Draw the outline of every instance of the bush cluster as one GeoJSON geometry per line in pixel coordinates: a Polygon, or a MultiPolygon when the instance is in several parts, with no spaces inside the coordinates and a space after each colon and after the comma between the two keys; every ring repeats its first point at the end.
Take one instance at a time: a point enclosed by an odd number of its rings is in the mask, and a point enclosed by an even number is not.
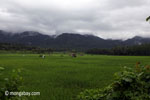
{"type": "Polygon", "coordinates": [[[20,69],[14,70],[12,70],[12,72],[10,76],[11,77],[6,77],[3,75],[3,71],[6,70],[2,67],[0,67],[0,100],[28,100],[24,97],[14,96],[10,95],[6,95],[5,93],[6,91],[11,92],[19,92],[22,85],[22,80],[23,82],[21,75],[20,77],[21,70],[20,69]]]}
{"type": "Polygon", "coordinates": [[[150,100],[150,66],[140,66],[138,62],[136,65],[136,68],[129,68],[125,67],[123,71],[120,72],[115,74],[115,78],[114,82],[105,88],[103,89],[97,89],[85,90],[85,91],[80,93],[77,98],[79,99],[77,100],[150,100]]]}

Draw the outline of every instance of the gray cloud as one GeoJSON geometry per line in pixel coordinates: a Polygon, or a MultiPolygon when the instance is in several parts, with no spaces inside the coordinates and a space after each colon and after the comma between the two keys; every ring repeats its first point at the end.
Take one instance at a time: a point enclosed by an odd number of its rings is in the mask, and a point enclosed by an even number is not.
{"type": "Polygon", "coordinates": [[[124,39],[132,37],[136,35],[145,36],[150,36],[149,34],[150,30],[150,24],[145,22],[145,18],[150,15],[149,11],[150,9],[150,1],[148,0],[37,0],[1,0],[0,3],[0,29],[8,31],[16,32],[20,32],[28,30],[31,31],[37,31],[42,32],[42,33],[51,35],[54,34],[60,34],[64,32],[77,32],[82,34],[89,33],[105,38],[111,38],[115,39],[119,38],[124,39]]]}

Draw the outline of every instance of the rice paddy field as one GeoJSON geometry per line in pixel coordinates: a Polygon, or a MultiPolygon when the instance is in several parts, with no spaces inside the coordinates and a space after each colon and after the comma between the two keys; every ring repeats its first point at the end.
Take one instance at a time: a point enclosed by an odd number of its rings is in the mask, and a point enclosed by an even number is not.
{"type": "Polygon", "coordinates": [[[0,67],[4,67],[5,68],[4,72],[6,76],[14,69],[18,69],[19,68],[23,69],[21,74],[24,80],[23,83],[22,91],[33,92],[40,92],[40,96],[33,96],[29,97],[29,100],[75,100],[78,94],[86,89],[90,89],[103,88],[112,82],[114,78],[113,74],[123,69],[124,66],[131,67],[135,67],[135,62],[139,61],[144,65],[150,65],[150,57],[146,56],[116,56],[94,55],[86,55],[82,56],[78,55],[75,59],[68,55],[70,54],[58,54],[46,55],[45,59],[40,58],[38,54],[0,54],[0,67]]]}

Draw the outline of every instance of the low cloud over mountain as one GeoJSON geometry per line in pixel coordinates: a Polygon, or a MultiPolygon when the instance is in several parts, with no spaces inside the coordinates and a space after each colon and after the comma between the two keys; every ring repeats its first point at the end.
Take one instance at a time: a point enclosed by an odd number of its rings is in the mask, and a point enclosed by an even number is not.
{"type": "Polygon", "coordinates": [[[7,43],[13,43],[29,45],[34,46],[45,47],[61,49],[82,49],[99,48],[110,48],[118,46],[129,45],[140,45],[146,43],[150,43],[150,38],[145,38],[137,36],[135,37],[124,41],[120,40],[116,40],[104,39],[96,36],[90,35],[84,35],[68,33],[64,33],[60,35],[56,36],[44,35],[38,32],[30,31],[26,31],[21,33],[17,33],[12,35],[11,33],[7,32],[1,30],[0,33],[0,42],[7,43]]]}
{"type": "Polygon", "coordinates": [[[145,22],[146,17],[148,17],[150,13],[149,14],[150,6],[150,1],[148,0],[0,0],[0,29],[1,29],[12,32],[22,32],[26,30],[37,31],[50,35],[54,35],[68,32],[73,33],[77,33],[84,34],[91,33],[98,36],[105,38],[121,39],[125,39],[130,38],[134,36],[150,36],[149,34],[150,30],[150,25],[149,24],[145,22]]]}

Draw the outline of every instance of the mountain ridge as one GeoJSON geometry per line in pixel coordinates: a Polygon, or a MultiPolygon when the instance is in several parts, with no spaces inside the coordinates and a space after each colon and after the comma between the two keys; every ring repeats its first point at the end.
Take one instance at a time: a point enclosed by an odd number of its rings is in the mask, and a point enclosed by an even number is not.
{"type": "Polygon", "coordinates": [[[135,37],[122,41],[124,40],[120,40],[104,39],[97,36],[86,34],[87,35],[83,35],[75,33],[62,33],[61,35],[55,36],[46,35],[38,32],[31,31],[27,31],[19,33],[12,34],[11,32],[6,32],[2,30],[0,30],[0,42],[7,43],[17,43],[27,45],[43,47],[49,48],[66,49],[81,49],[98,48],[111,48],[116,46],[131,45],[140,45],[146,43],[150,43],[150,38],[144,38],[139,36],[135,36],[135,37]]]}

